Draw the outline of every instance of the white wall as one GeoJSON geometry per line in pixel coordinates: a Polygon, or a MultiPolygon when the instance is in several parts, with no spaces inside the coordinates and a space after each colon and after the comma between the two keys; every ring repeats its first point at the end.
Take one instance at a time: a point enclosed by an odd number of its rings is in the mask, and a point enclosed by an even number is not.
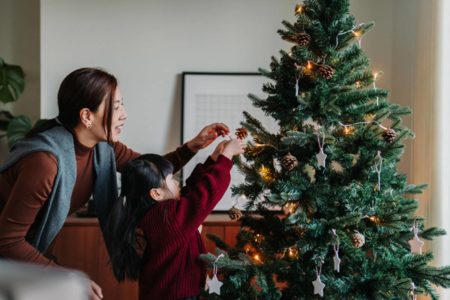
{"type": "Polygon", "coordinates": [[[116,75],[119,79],[129,118],[122,139],[126,143],[137,150],[161,153],[175,148],[180,143],[180,73],[184,71],[231,71],[235,72],[256,71],[258,67],[268,67],[271,55],[275,55],[286,45],[276,33],[282,19],[294,20],[293,10],[297,1],[250,0],[240,1],[201,0],[172,1],[168,0],[136,1],[100,0],[96,1],[41,0],[41,68],[42,84],[41,101],[42,117],[53,117],[57,111],[55,104],[57,88],[62,78],[73,69],[84,66],[100,66],[116,75]]]}

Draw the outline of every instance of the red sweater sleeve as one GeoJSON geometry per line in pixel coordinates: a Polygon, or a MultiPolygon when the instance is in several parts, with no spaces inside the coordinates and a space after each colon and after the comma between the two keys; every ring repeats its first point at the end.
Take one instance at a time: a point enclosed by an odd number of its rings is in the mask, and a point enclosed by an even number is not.
{"type": "Polygon", "coordinates": [[[55,263],[47,258],[35,248],[28,243],[25,238],[31,226],[35,221],[40,210],[47,200],[51,192],[57,171],[57,162],[54,156],[45,152],[36,152],[25,157],[19,161],[7,171],[8,175],[17,176],[2,211],[0,215],[0,255],[6,258],[46,265],[55,265],[55,263]]]}
{"type": "Polygon", "coordinates": [[[185,193],[182,193],[180,199],[177,203],[176,212],[176,219],[182,231],[185,235],[190,235],[196,232],[197,228],[203,223],[206,218],[223,196],[227,189],[231,180],[230,171],[233,164],[231,160],[221,155],[216,162],[206,167],[202,170],[199,165],[197,171],[193,173],[195,180],[187,180],[189,183],[185,193]]]}

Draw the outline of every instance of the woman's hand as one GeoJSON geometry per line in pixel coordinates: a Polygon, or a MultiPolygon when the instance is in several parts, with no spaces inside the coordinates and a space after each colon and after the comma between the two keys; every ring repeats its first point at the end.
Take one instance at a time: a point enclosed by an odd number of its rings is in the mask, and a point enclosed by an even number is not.
{"type": "Polygon", "coordinates": [[[221,154],[225,156],[230,159],[234,156],[244,153],[244,144],[242,140],[240,139],[231,139],[233,140],[227,142],[221,154]]]}
{"type": "Polygon", "coordinates": [[[102,289],[101,289],[99,285],[98,285],[93,281],[91,279],[90,284],[91,289],[90,292],[90,300],[98,300],[103,299],[102,289]]]}
{"type": "Polygon", "coordinates": [[[214,123],[205,127],[191,140],[187,142],[187,147],[193,152],[198,152],[199,150],[204,148],[211,144],[218,136],[226,136],[229,132],[229,128],[225,124],[221,123],[214,123]]]}

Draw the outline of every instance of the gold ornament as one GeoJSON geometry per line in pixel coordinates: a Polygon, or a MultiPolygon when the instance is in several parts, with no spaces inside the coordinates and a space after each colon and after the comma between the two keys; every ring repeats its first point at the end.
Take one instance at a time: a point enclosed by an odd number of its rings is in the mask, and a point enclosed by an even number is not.
{"type": "Polygon", "coordinates": [[[335,71],[331,66],[327,65],[320,65],[318,68],[319,73],[326,79],[331,79],[333,76],[335,72],[335,71]]]}
{"type": "Polygon", "coordinates": [[[290,153],[289,153],[283,157],[281,163],[282,161],[282,165],[287,171],[291,171],[298,165],[298,161],[297,158],[290,153]]]}
{"type": "Polygon", "coordinates": [[[365,114],[364,117],[364,121],[369,122],[373,122],[373,119],[374,121],[376,115],[372,113],[367,113],[369,114],[365,114]]]}
{"type": "Polygon", "coordinates": [[[363,235],[357,231],[356,230],[352,236],[351,235],[352,244],[357,248],[358,248],[362,247],[365,243],[365,239],[364,235],[363,235]]]}
{"type": "Polygon", "coordinates": [[[246,138],[248,136],[248,132],[247,129],[243,128],[237,128],[235,134],[237,137],[238,138],[242,140],[246,138]]]}
{"type": "Polygon", "coordinates": [[[388,143],[393,143],[395,141],[396,135],[396,131],[394,129],[390,128],[386,130],[385,130],[382,136],[383,136],[384,140],[388,143]]]}
{"type": "Polygon", "coordinates": [[[239,220],[242,216],[243,215],[240,209],[239,209],[234,206],[228,210],[228,214],[231,220],[239,220]]]}

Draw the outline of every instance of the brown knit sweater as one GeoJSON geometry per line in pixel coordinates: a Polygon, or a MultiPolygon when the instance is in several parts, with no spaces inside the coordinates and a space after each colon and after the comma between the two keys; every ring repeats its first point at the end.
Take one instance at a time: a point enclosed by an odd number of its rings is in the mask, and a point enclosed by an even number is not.
{"type": "MultiPolygon", "coordinates": [[[[57,160],[52,154],[45,152],[35,152],[23,158],[10,168],[0,175],[0,257],[46,265],[54,265],[55,263],[29,244],[26,239],[27,235],[33,231],[33,225],[52,190],[54,180],[57,173],[57,160]]],[[[93,162],[94,148],[87,148],[75,140],[75,148],[77,167],[77,176],[71,199],[70,214],[81,208],[89,199],[93,191],[94,181],[94,175],[93,162]]],[[[126,163],[140,155],[120,142],[113,143],[117,169],[119,173],[126,163]]],[[[174,172],[180,169],[194,155],[185,144],[173,152],[166,154],[166,158],[174,164],[174,172]]]]}

